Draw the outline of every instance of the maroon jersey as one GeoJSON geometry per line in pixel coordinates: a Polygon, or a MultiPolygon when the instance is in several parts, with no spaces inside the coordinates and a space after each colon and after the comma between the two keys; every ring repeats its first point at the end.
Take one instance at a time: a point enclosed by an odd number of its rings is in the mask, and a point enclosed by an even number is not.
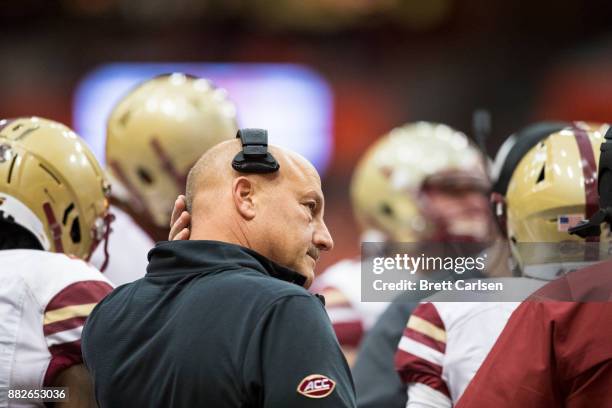
{"type": "Polygon", "coordinates": [[[606,261],[567,275],[544,286],[514,312],[494,347],[457,404],[457,408],[486,407],[519,407],[523,408],[542,407],[612,407],[612,261],[606,261]]]}

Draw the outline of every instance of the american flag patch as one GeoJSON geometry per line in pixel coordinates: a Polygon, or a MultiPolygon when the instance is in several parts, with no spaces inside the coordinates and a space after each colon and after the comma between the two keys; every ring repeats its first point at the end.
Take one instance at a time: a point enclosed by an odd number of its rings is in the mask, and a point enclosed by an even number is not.
{"type": "Polygon", "coordinates": [[[567,232],[571,228],[577,225],[586,218],[582,214],[572,214],[568,215],[559,215],[557,219],[557,226],[559,232],[567,232]]]}

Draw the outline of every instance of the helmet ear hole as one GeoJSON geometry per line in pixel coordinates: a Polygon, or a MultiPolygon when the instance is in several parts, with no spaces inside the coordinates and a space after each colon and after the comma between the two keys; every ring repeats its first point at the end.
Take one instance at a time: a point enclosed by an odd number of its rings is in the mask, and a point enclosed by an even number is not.
{"type": "Polygon", "coordinates": [[[73,243],[77,244],[81,242],[81,233],[80,226],[79,217],[75,217],[72,223],[70,231],[70,236],[73,243]]]}
{"type": "Polygon", "coordinates": [[[146,169],[142,167],[139,167],[137,171],[138,176],[140,180],[144,183],[148,185],[151,185],[154,181],[152,176],[150,172],[146,169]]]}

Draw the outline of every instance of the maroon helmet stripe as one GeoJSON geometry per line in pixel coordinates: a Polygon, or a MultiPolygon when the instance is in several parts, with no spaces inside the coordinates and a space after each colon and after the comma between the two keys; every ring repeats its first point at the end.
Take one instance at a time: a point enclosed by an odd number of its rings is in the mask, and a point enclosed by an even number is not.
{"type": "Polygon", "coordinates": [[[597,173],[597,166],[592,146],[585,130],[578,128],[574,128],[574,134],[580,155],[580,160],[584,178],[586,213],[586,218],[591,218],[598,209],[597,173]]]}
{"type": "Polygon", "coordinates": [[[139,191],[133,183],[131,183],[129,179],[118,162],[114,161],[110,161],[109,165],[113,170],[119,180],[129,192],[129,199],[131,207],[134,212],[141,212],[147,219],[152,221],[154,219],[148,208],[144,199],[140,194],[139,191]]]}
{"type": "MultiPolygon", "coordinates": [[[[575,126],[573,130],[575,138],[581,158],[581,165],[583,172],[585,196],[585,218],[590,219],[598,209],[598,203],[599,197],[597,189],[597,182],[598,174],[594,154],[588,135],[584,129],[575,126]]],[[[593,261],[598,259],[597,248],[588,245],[585,249],[584,261],[593,261]]],[[[585,239],[586,243],[593,242],[599,242],[600,236],[590,236],[585,239]]]]}
{"type": "Polygon", "coordinates": [[[63,245],[61,239],[62,230],[61,226],[57,221],[54,214],[51,206],[49,202],[43,203],[43,208],[45,215],[48,224],[52,234],[52,238],[55,246],[55,252],[64,253],[63,245]]]}
{"type": "MultiPolygon", "coordinates": [[[[598,202],[599,200],[597,180],[598,176],[597,171],[597,165],[593,149],[587,132],[583,129],[578,127],[574,127],[573,131],[580,155],[580,161],[583,173],[585,197],[585,218],[590,219],[597,211],[599,207],[598,202]]],[[[599,237],[589,237],[586,242],[595,242],[599,241],[599,237]]]]}
{"type": "Polygon", "coordinates": [[[150,143],[152,147],[162,164],[162,168],[172,177],[177,185],[179,191],[183,191],[185,188],[186,176],[180,173],[175,167],[172,162],[170,158],[157,139],[153,138],[150,143]]]}

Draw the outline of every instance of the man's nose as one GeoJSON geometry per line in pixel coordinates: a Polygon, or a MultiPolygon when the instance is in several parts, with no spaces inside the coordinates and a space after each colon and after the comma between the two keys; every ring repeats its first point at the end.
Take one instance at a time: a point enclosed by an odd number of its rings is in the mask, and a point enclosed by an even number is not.
{"type": "Polygon", "coordinates": [[[323,221],[321,221],[318,227],[315,231],[313,237],[313,244],[320,250],[329,251],[334,248],[334,243],[330,233],[327,227],[323,221]]]}

